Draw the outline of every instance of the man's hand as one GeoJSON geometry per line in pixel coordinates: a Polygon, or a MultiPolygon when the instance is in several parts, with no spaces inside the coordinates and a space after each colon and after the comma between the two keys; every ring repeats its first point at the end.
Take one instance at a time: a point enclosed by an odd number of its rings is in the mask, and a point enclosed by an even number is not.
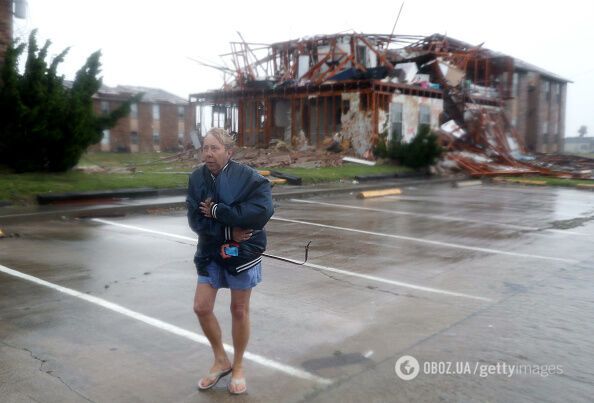
{"type": "Polygon", "coordinates": [[[233,227],[232,232],[232,236],[234,241],[237,242],[241,242],[249,240],[253,234],[253,230],[251,229],[245,229],[238,227],[233,227]]]}
{"type": "Polygon", "coordinates": [[[204,216],[208,218],[212,218],[211,211],[211,209],[214,203],[212,202],[211,198],[207,198],[204,202],[201,202],[199,208],[201,212],[204,216]]]}

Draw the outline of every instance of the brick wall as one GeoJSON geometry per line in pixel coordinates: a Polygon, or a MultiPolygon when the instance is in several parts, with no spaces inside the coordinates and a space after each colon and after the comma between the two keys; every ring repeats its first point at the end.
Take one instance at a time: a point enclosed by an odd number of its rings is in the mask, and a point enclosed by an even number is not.
{"type": "Polygon", "coordinates": [[[535,72],[529,72],[517,71],[519,79],[517,96],[506,103],[506,108],[512,122],[514,122],[519,135],[526,145],[529,152],[557,152],[562,150],[563,139],[565,128],[566,83],[553,81],[535,72]],[[547,94],[546,87],[548,81],[549,89],[547,94]],[[559,95],[557,96],[557,86],[559,86],[559,95]]]}
{"type": "Polygon", "coordinates": [[[2,65],[4,61],[5,53],[8,46],[12,39],[12,0],[0,0],[0,65],[2,65]]]}
{"type": "Polygon", "coordinates": [[[178,116],[177,105],[171,104],[160,104],[160,149],[163,151],[174,151],[178,149],[178,116]]]}
{"type": "Polygon", "coordinates": [[[562,152],[564,148],[565,127],[566,111],[567,84],[568,83],[563,83],[560,88],[561,96],[561,101],[559,107],[559,136],[557,142],[558,151],[562,152]]]}
{"type": "MultiPolygon", "coordinates": [[[[156,150],[171,151],[179,151],[180,145],[178,138],[180,132],[184,134],[183,144],[191,144],[190,131],[193,126],[194,115],[186,104],[183,118],[178,117],[178,105],[166,103],[159,104],[159,120],[153,119],[153,103],[146,103],[140,102],[138,106],[138,119],[133,119],[128,116],[120,119],[114,127],[110,129],[110,141],[108,147],[99,143],[89,147],[89,151],[100,151],[151,152],[156,150]],[[137,147],[131,144],[131,131],[138,132],[139,143],[137,147]],[[153,144],[153,132],[158,132],[160,137],[159,144],[153,144]]],[[[96,97],[93,101],[93,108],[96,114],[101,114],[101,103],[107,100],[96,97]]],[[[121,101],[108,101],[110,112],[121,105],[121,101]]]]}
{"type": "MultiPolygon", "coordinates": [[[[110,151],[126,152],[130,152],[130,120],[129,116],[127,116],[118,120],[118,121],[114,127],[110,129],[110,151]]],[[[111,101],[109,103],[110,111],[112,111],[119,107],[123,103],[119,102],[111,101]]]]}
{"type": "Polygon", "coordinates": [[[184,108],[186,108],[184,134],[184,145],[191,145],[192,141],[190,135],[191,131],[194,130],[196,119],[196,109],[188,105],[184,108]]]}
{"type": "Polygon", "coordinates": [[[139,144],[139,152],[149,152],[153,151],[152,137],[153,133],[152,105],[151,104],[146,103],[138,103],[138,122],[139,144]]]}

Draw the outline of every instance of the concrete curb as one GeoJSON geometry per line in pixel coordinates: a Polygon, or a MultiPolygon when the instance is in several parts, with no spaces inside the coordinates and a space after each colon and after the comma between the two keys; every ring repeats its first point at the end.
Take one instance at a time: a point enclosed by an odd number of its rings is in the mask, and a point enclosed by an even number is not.
{"type": "MultiPolygon", "coordinates": [[[[11,213],[0,210],[0,224],[6,224],[68,218],[86,218],[104,216],[119,216],[137,213],[144,213],[152,209],[168,209],[185,207],[185,201],[176,201],[160,202],[156,198],[154,201],[150,200],[142,203],[121,205],[107,204],[100,205],[71,207],[57,206],[46,207],[43,211],[28,211],[11,213]]],[[[446,179],[404,180],[394,181],[384,181],[370,184],[347,186],[341,188],[307,189],[300,189],[292,191],[273,192],[272,198],[276,201],[294,198],[302,198],[322,195],[348,193],[379,189],[398,186],[402,187],[436,185],[458,182],[461,178],[448,178],[446,179]]],[[[181,189],[172,189],[169,194],[162,194],[170,196],[174,193],[178,193],[181,189]]]]}

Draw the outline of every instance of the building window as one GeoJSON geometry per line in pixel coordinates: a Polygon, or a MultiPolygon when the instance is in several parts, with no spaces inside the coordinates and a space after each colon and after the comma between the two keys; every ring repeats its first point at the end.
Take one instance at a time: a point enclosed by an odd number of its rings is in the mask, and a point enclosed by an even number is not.
{"type": "Polygon", "coordinates": [[[159,120],[160,118],[160,108],[158,104],[153,104],[152,110],[153,120],[159,120]]]}
{"type": "Polygon", "coordinates": [[[430,107],[427,105],[420,105],[419,114],[419,127],[424,126],[430,126],[431,120],[430,107]]]}
{"type": "Polygon", "coordinates": [[[109,102],[107,101],[101,101],[100,106],[102,115],[103,114],[108,114],[109,112],[109,102]]]}
{"type": "Polygon", "coordinates": [[[548,132],[548,122],[546,121],[544,121],[542,125],[542,132],[544,136],[546,136],[548,132]]]}
{"type": "Polygon", "coordinates": [[[101,144],[104,145],[109,145],[110,141],[110,130],[106,129],[104,130],[103,131],[103,135],[101,140],[101,144]]]}
{"type": "Polygon", "coordinates": [[[134,131],[130,133],[130,140],[132,145],[138,145],[139,143],[139,136],[137,132],[135,131],[134,131]]]}
{"type": "Polygon", "coordinates": [[[138,104],[136,103],[134,103],[130,105],[130,117],[135,119],[138,118],[138,104]]]}
{"type": "Polygon", "coordinates": [[[557,83],[555,87],[555,93],[556,99],[558,103],[561,103],[561,84],[559,83],[557,83]]]}
{"type": "Polygon", "coordinates": [[[185,116],[185,107],[183,106],[178,106],[178,118],[183,119],[185,116]]]}
{"type": "Polygon", "coordinates": [[[184,134],[183,132],[179,132],[178,134],[178,138],[179,140],[183,140],[184,138],[184,134]]]}
{"type": "Polygon", "coordinates": [[[160,133],[158,131],[154,131],[153,134],[153,145],[160,145],[160,133]]]}
{"type": "Polygon", "coordinates": [[[401,141],[403,134],[403,123],[402,125],[403,117],[403,103],[390,103],[390,131],[388,135],[388,140],[401,141]]]}
{"type": "Polygon", "coordinates": [[[550,98],[550,82],[548,81],[543,81],[542,84],[542,90],[544,99],[549,100],[550,98]]]}

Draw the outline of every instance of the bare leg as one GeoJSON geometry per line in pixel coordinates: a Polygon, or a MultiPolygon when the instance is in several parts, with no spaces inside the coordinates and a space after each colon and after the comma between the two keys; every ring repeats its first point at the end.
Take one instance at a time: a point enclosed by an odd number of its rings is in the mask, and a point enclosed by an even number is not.
{"type": "MultiPolygon", "coordinates": [[[[248,343],[250,332],[249,309],[249,305],[251,293],[251,289],[245,290],[231,290],[232,333],[234,349],[232,380],[244,378],[243,365],[243,356],[248,343]]],[[[231,384],[230,387],[233,392],[239,392],[246,386],[231,384]]]]}
{"type": "MultiPolygon", "coordinates": [[[[196,290],[194,301],[194,311],[196,314],[203,332],[211,344],[214,356],[214,363],[209,372],[216,372],[230,368],[230,362],[224,349],[222,341],[221,329],[213,311],[217,292],[218,290],[214,288],[209,284],[198,284],[196,290]]],[[[200,380],[202,385],[206,386],[215,380],[205,377],[200,380]]]]}

